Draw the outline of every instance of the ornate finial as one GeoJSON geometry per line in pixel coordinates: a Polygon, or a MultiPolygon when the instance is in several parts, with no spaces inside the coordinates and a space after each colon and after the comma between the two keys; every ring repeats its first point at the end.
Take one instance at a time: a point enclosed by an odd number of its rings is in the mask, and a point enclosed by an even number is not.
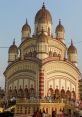
{"type": "Polygon", "coordinates": [[[56,89],[58,89],[58,85],[57,84],[56,89]]]}
{"type": "Polygon", "coordinates": [[[42,8],[45,8],[45,3],[43,1],[43,5],[42,8]]]}
{"type": "Polygon", "coordinates": [[[26,17],[26,24],[28,24],[27,19],[26,17]]]}
{"type": "Polygon", "coordinates": [[[13,44],[14,46],[15,44],[15,39],[14,37],[13,44]]]}
{"type": "Polygon", "coordinates": [[[71,38],[71,46],[73,46],[73,40],[71,38]]]}
{"type": "Polygon", "coordinates": [[[50,88],[52,88],[52,85],[50,85],[50,88]]]}
{"type": "Polygon", "coordinates": [[[61,25],[61,19],[59,19],[59,25],[61,25]]]}

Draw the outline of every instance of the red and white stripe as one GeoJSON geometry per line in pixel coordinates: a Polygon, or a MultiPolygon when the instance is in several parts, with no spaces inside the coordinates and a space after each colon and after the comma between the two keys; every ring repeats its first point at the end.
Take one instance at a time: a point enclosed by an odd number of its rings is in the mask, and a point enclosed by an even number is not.
{"type": "Polygon", "coordinates": [[[39,75],[39,93],[40,97],[44,96],[44,73],[41,69],[39,75]]]}

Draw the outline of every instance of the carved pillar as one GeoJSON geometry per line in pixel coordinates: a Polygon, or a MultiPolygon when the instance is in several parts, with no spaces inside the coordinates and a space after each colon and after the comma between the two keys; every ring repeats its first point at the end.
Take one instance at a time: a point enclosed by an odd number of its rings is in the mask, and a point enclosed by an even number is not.
{"type": "Polygon", "coordinates": [[[44,71],[42,70],[40,70],[39,77],[39,96],[42,97],[44,96],[44,71]]]}

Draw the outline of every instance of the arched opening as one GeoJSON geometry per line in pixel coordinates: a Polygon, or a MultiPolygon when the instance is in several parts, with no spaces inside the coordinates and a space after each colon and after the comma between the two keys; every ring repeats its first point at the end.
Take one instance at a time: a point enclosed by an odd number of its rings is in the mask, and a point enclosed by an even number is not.
{"type": "Polygon", "coordinates": [[[59,54],[58,53],[59,61],[61,59],[61,55],[59,54]]]}
{"type": "Polygon", "coordinates": [[[57,53],[55,51],[53,54],[53,57],[57,57],[57,53]]]}
{"type": "Polygon", "coordinates": [[[65,98],[65,91],[62,86],[61,93],[61,98],[65,98]]]}
{"type": "Polygon", "coordinates": [[[33,57],[36,57],[37,52],[35,50],[33,53],[33,57]]]}
{"type": "Polygon", "coordinates": [[[15,89],[13,91],[13,97],[17,98],[17,89],[15,85],[15,89]]]}
{"type": "Polygon", "coordinates": [[[74,102],[76,99],[76,94],[74,90],[74,87],[73,90],[71,93],[71,98],[74,102]]]}
{"type": "Polygon", "coordinates": [[[24,91],[24,96],[25,98],[29,98],[29,92],[26,84],[24,91]]]}
{"type": "Polygon", "coordinates": [[[24,55],[24,59],[27,59],[28,58],[28,54],[27,53],[24,55]]]}
{"type": "Polygon", "coordinates": [[[48,90],[47,96],[48,94],[49,98],[51,96],[52,98],[53,94],[53,89],[51,84],[50,87],[48,90]]]}
{"type": "Polygon", "coordinates": [[[27,107],[25,107],[25,114],[27,114],[27,107]]]}
{"type": "Polygon", "coordinates": [[[18,96],[19,98],[23,98],[24,96],[23,89],[22,89],[20,84],[20,89],[18,91],[18,96]]]}
{"type": "Polygon", "coordinates": [[[49,51],[49,57],[52,57],[53,55],[52,51],[49,51]]]}
{"type": "Polygon", "coordinates": [[[28,55],[30,57],[32,57],[32,52],[29,52],[28,55]]]}
{"type": "Polygon", "coordinates": [[[71,98],[71,92],[69,90],[69,86],[68,89],[66,92],[66,96],[67,100],[70,100],[71,98]]]}
{"type": "Polygon", "coordinates": [[[32,84],[31,87],[29,91],[30,99],[34,98],[35,96],[35,90],[32,84]]]}
{"type": "Polygon", "coordinates": [[[55,98],[58,99],[59,99],[60,95],[60,93],[58,87],[59,86],[56,86],[55,93],[55,98]]]}

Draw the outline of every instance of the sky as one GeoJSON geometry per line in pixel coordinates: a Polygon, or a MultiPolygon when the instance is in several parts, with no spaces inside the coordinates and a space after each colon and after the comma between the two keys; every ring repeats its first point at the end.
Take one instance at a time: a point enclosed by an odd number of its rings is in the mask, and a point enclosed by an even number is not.
{"type": "Polygon", "coordinates": [[[7,66],[8,56],[8,49],[10,48],[3,48],[6,47],[11,47],[9,46],[13,43],[13,39],[15,38],[16,44],[18,47],[21,42],[21,31],[22,27],[25,23],[26,19],[27,17],[27,19],[32,31],[31,34],[33,34],[34,30],[34,19],[37,12],[42,6],[43,2],[45,3],[46,9],[48,9],[50,12],[52,16],[53,23],[52,30],[53,35],[55,35],[55,29],[58,24],[59,19],[61,19],[63,25],[65,29],[65,42],[67,46],[68,47],[69,47],[71,39],[72,39],[74,44],[77,49],[78,55],[78,69],[79,67],[81,74],[82,72],[82,0],[0,0],[0,87],[4,88],[5,84],[5,79],[3,74],[7,66]]]}

